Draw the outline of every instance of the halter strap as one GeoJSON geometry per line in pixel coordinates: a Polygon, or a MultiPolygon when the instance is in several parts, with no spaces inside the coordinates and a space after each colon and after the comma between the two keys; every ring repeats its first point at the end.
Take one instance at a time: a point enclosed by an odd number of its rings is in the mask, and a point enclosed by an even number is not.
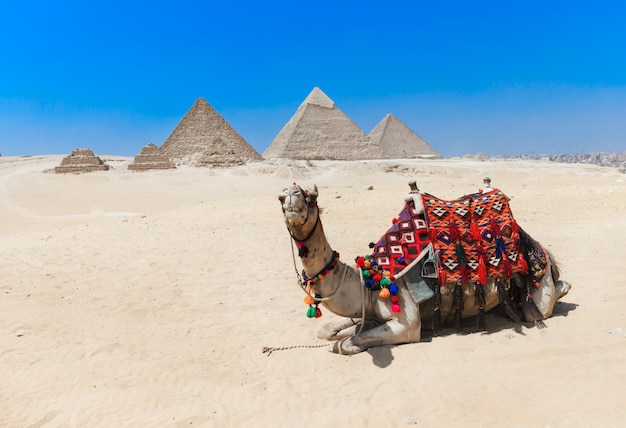
{"type": "Polygon", "coordinates": [[[335,268],[339,259],[339,253],[335,251],[334,250],[330,261],[329,262],[320,272],[313,276],[310,276],[303,271],[305,280],[314,279],[318,280],[320,275],[325,275],[327,274],[335,268]]]}
{"type": "Polygon", "coordinates": [[[315,225],[306,237],[302,239],[297,239],[293,234],[289,228],[289,232],[293,240],[299,243],[303,243],[308,241],[315,231],[320,222],[320,218],[319,213],[318,214],[315,225]]]}

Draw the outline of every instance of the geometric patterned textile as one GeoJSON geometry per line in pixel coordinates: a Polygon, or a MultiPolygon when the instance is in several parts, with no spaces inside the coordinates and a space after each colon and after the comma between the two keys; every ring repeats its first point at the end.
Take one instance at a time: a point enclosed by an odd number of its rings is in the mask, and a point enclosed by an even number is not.
{"type": "Polygon", "coordinates": [[[519,229],[513,217],[508,202],[509,198],[496,188],[486,193],[478,193],[465,196],[453,201],[446,201],[427,194],[422,194],[426,222],[433,247],[437,256],[439,284],[444,284],[449,281],[461,283],[474,282],[484,285],[489,277],[501,277],[508,280],[515,271],[526,275],[528,267],[519,245],[519,229]]]}
{"type": "Polygon", "coordinates": [[[420,255],[420,254],[430,243],[428,230],[423,216],[416,213],[413,200],[409,200],[397,218],[393,220],[393,225],[380,239],[375,245],[371,258],[376,260],[376,263],[384,269],[390,271],[395,276],[420,255]]]}

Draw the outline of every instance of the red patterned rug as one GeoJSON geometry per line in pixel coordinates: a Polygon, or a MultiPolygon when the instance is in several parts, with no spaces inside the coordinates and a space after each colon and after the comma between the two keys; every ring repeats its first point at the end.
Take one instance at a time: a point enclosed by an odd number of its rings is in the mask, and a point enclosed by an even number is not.
{"type": "Polygon", "coordinates": [[[495,189],[486,193],[478,193],[466,196],[453,201],[446,201],[428,194],[422,194],[426,223],[431,241],[438,258],[439,267],[438,272],[440,285],[452,280],[461,283],[469,282],[486,283],[488,277],[498,277],[509,279],[513,273],[518,272],[525,275],[528,271],[528,266],[520,250],[519,240],[520,235],[518,226],[514,219],[509,206],[509,198],[499,190],[495,189]]]}

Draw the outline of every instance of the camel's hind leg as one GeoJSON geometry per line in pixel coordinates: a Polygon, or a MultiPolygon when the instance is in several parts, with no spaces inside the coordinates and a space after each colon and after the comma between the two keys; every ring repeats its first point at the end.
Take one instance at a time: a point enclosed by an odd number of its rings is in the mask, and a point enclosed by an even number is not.
{"type": "Polygon", "coordinates": [[[572,286],[566,281],[559,280],[559,272],[553,255],[547,250],[548,260],[548,266],[546,272],[541,281],[540,285],[532,294],[532,300],[534,304],[539,311],[539,313],[526,302],[522,302],[522,310],[527,321],[539,321],[549,318],[552,314],[557,300],[567,294],[572,286]]]}

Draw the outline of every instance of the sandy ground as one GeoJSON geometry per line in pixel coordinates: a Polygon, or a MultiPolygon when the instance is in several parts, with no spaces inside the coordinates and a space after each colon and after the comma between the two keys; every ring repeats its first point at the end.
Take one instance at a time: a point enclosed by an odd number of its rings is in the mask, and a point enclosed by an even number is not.
{"type": "Polygon", "coordinates": [[[626,243],[626,176],[606,167],[527,161],[424,160],[361,162],[267,162],[226,170],[181,168],[176,170],[138,173],[125,169],[132,158],[104,156],[113,170],[82,175],[58,175],[41,172],[60,164],[61,156],[0,159],[0,427],[165,427],[174,426],[399,427],[415,425],[422,427],[619,427],[626,422],[626,243]],[[332,354],[329,347],[292,349],[263,354],[263,346],[320,345],[314,334],[323,323],[336,318],[326,310],[321,319],[309,320],[296,279],[289,239],[276,196],[291,182],[319,186],[324,225],[330,242],[346,262],[369,252],[368,243],[379,238],[400,210],[411,179],[424,191],[449,200],[478,190],[487,174],[510,198],[515,217],[522,227],[554,252],[561,265],[563,278],[573,283],[573,289],[558,305],[545,330],[526,324],[517,329],[498,310],[488,315],[489,334],[475,334],[471,323],[462,336],[451,332],[415,344],[376,348],[351,357],[332,354]]]}

